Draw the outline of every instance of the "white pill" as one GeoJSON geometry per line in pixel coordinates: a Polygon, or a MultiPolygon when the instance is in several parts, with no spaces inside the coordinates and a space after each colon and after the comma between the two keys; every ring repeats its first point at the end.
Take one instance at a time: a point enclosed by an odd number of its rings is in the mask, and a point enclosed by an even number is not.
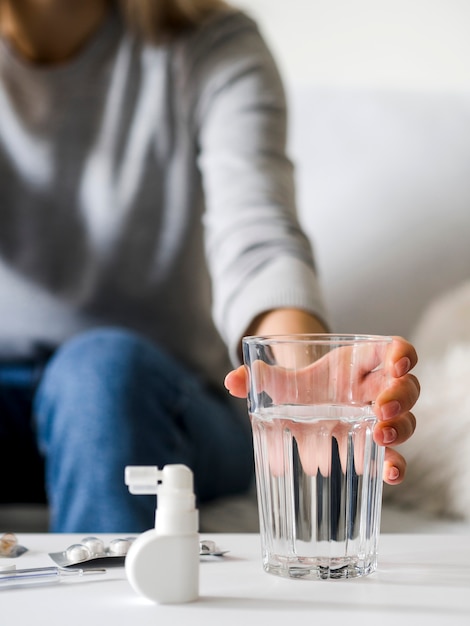
{"type": "Polygon", "coordinates": [[[104,541],[96,537],[91,536],[83,539],[82,544],[86,546],[89,550],[92,556],[97,556],[104,555],[105,552],[104,541]]]}
{"type": "Polygon", "coordinates": [[[115,539],[110,542],[109,547],[109,553],[113,555],[120,556],[125,556],[129,549],[131,542],[129,539],[115,539]]]}
{"type": "Polygon", "coordinates": [[[66,553],[67,560],[71,562],[75,563],[87,560],[91,557],[91,553],[88,547],[82,544],[73,544],[67,548],[66,553]]]}

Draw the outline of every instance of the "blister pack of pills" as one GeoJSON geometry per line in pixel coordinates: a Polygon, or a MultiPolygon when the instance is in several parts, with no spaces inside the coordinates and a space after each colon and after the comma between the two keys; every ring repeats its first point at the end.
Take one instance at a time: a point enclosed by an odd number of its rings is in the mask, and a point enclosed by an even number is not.
{"type": "MultiPolygon", "coordinates": [[[[71,544],[68,548],[61,552],[49,553],[49,555],[58,566],[62,568],[74,567],[78,565],[85,570],[88,567],[108,567],[114,565],[123,565],[126,556],[129,549],[136,537],[116,538],[111,541],[106,545],[101,538],[89,536],[84,538],[80,543],[71,544]]],[[[227,550],[221,550],[213,540],[200,540],[200,556],[205,557],[217,556],[222,556],[227,553],[227,550]]]]}
{"type": "Polygon", "coordinates": [[[78,566],[84,567],[89,565],[94,567],[99,566],[103,567],[113,565],[123,565],[125,557],[135,537],[118,538],[114,539],[107,544],[100,538],[90,536],[83,539],[80,543],[76,543],[71,545],[63,551],[48,554],[58,566],[64,568],[78,566]]]}

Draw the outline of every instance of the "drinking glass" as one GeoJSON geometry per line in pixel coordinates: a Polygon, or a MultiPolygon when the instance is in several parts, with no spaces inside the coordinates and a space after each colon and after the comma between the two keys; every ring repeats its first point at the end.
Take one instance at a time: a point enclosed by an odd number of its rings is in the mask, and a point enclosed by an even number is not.
{"type": "Polygon", "coordinates": [[[244,337],[243,342],[243,359],[248,371],[248,409],[252,426],[263,567],[267,572],[281,576],[300,579],[344,579],[367,575],[376,569],[381,509],[384,448],[374,442],[373,433],[376,422],[374,403],[376,396],[389,385],[387,360],[392,338],[386,336],[362,335],[313,334],[304,335],[244,337]]]}

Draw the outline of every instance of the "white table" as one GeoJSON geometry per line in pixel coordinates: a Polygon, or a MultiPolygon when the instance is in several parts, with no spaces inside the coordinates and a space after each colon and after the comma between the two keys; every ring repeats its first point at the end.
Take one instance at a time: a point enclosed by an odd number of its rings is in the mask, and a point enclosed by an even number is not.
{"type": "MultiPolygon", "coordinates": [[[[259,537],[253,534],[222,534],[203,537],[215,540],[219,546],[230,551],[226,556],[201,561],[200,578],[200,599],[193,603],[178,605],[156,605],[138,596],[128,584],[123,567],[108,569],[107,573],[99,576],[73,577],[54,584],[0,590],[0,626],[92,626],[96,625],[117,626],[212,626],[284,626],[296,623],[331,625],[336,624],[394,626],[443,626],[470,625],[470,535],[382,535],[380,542],[379,567],[377,572],[365,578],[343,581],[314,581],[286,580],[265,573],[261,567],[259,537]]],[[[80,535],[19,534],[19,543],[29,550],[17,559],[0,559],[0,566],[15,562],[17,568],[55,565],[47,553],[60,551],[84,538],[80,535]]],[[[100,535],[106,542],[117,536],[100,535]]]]}

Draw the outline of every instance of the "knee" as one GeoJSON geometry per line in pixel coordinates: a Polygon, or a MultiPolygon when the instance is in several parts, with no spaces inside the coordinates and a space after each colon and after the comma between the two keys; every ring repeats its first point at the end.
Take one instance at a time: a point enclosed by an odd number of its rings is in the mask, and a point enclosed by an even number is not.
{"type": "Polygon", "coordinates": [[[72,371],[77,379],[82,375],[88,375],[93,372],[100,373],[107,373],[111,370],[115,372],[125,370],[133,371],[135,365],[144,359],[147,353],[154,348],[147,340],[139,335],[125,329],[115,328],[98,328],[78,335],[64,343],[56,352],[48,365],[48,370],[53,370],[57,373],[67,373],[72,371]]]}
{"type": "Polygon", "coordinates": [[[78,394],[77,401],[82,396],[103,395],[106,391],[111,394],[119,394],[119,391],[132,385],[132,381],[141,379],[143,370],[147,368],[150,362],[155,362],[156,348],[148,341],[136,333],[120,328],[100,328],[82,333],[67,341],[58,349],[50,360],[45,369],[41,386],[45,389],[60,395],[69,393],[78,394]]]}
{"type": "Polygon", "coordinates": [[[147,375],[143,372],[150,367],[149,354],[156,352],[151,343],[133,332],[118,328],[104,328],[85,332],[64,343],[54,354],[46,366],[34,399],[34,414],[40,432],[47,432],[52,428],[64,436],[72,430],[81,432],[80,437],[107,438],[123,429],[130,428],[129,413],[140,415],[140,407],[134,410],[141,393],[142,381],[147,375]]]}

